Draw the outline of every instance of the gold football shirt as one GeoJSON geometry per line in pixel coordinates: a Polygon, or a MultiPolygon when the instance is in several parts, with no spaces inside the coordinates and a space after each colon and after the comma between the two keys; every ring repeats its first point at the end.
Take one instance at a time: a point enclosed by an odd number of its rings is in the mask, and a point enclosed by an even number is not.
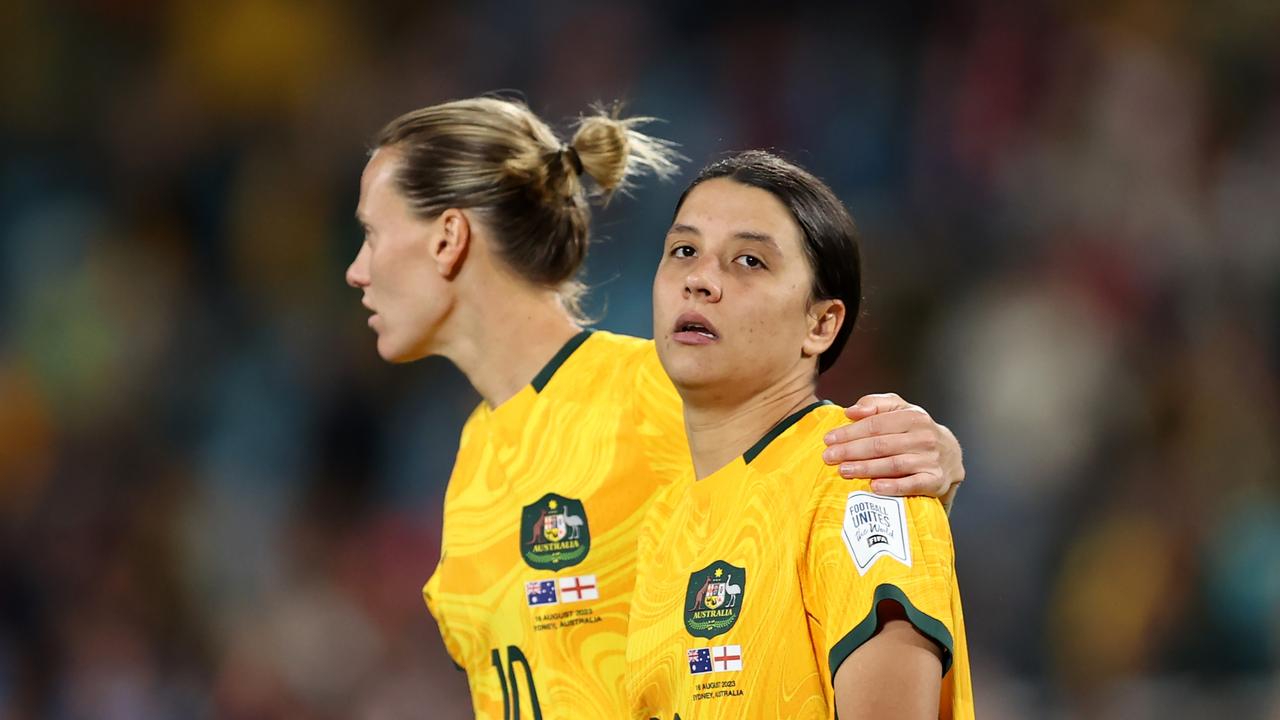
{"type": "Polygon", "coordinates": [[[616,718],[625,716],[625,634],[634,579],[636,534],[656,488],[682,474],[689,461],[679,398],[658,362],[653,342],[599,331],[585,331],[569,342],[528,387],[495,409],[481,403],[466,423],[444,503],[442,559],[423,592],[451,656],[467,675],[477,718],[616,718]]]}
{"type": "Polygon", "coordinates": [[[674,482],[659,491],[640,532],[637,577],[626,653],[632,718],[834,718],[833,678],[841,663],[877,631],[876,607],[882,599],[899,602],[913,625],[942,649],[944,674],[940,702],[941,718],[971,718],[974,711],[952,540],[945,512],[936,498],[894,498],[871,494],[868,481],[844,479],[821,461],[824,433],[847,422],[839,406],[816,404],[785,419],[748,452],[701,481],[674,482]]]}

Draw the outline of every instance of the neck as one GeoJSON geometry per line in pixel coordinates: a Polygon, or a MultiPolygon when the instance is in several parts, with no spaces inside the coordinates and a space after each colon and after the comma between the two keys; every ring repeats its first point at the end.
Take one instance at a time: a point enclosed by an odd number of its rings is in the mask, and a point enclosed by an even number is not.
{"type": "Polygon", "coordinates": [[[698,397],[683,397],[686,429],[697,479],[701,480],[715,472],[746,452],[779,422],[795,412],[816,401],[812,377],[795,377],[761,392],[736,401],[700,402],[698,397]]]}
{"type": "Polygon", "coordinates": [[[456,305],[449,321],[449,331],[442,333],[442,346],[438,353],[447,357],[458,366],[485,401],[495,409],[522,390],[565,344],[581,330],[554,291],[532,287],[518,280],[505,279],[487,283],[482,297],[456,305]]]}

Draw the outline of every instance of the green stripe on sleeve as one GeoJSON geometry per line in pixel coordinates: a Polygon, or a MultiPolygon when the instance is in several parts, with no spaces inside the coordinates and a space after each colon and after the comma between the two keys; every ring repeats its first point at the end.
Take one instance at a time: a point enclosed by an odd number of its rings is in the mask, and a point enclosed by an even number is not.
{"type": "Polygon", "coordinates": [[[895,601],[902,606],[909,621],[915,628],[942,648],[942,676],[946,675],[953,663],[954,643],[951,633],[942,622],[916,608],[901,589],[891,584],[881,584],[876,588],[868,615],[834,645],[829,652],[829,663],[832,683],[840,665],[858,648],[873,636],[879,630],[878,605],[885,600],[895,601]]]}

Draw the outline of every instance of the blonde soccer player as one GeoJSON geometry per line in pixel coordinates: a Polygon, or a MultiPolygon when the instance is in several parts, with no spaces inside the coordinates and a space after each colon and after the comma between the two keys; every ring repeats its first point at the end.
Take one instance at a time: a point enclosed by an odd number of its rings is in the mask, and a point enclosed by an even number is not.
{"type": "MultiPolygon", "coordinates": [[[[576,311],[577,275],[587,254],[590,205],[647,173],[668,176],[675,170],[669,145],[638,132],[638,120],[597,113],[584,116],[566,143],[523,104],[495,98],[474,98],[422,108],[395,119],[381,131],[363,174],[357,215],[365,230],[364,242],[347,272],[347,282],[361,292],[381,357],[397,364],[439,354],[456,363],[482,398],[464,428],[445,499],[442,556],[423,593],[452,659],[466,673],[476,718],[625,717],[625,634],[634,578],[636,535],[654,491],[680,476],[688,457],[678,396],[661,369],[651,341],[585,329],[576,311]]],[[[874,416],[832,447],[833,461],[891,464],[880,475],[903,490],[942,495],[964,474],[954,437],[921,411],[894,397],[866,397],[850,417],[874,416]],[[872,434],[888,453],[876,453],[872,434]]]]}
{"type": "Polygon", "coordinates": [[[627,652],[633,718],[808,718],[873,719],[972,718],[973,702],[951,535],[942,503],[931,497],[890,497],[875,493],[867,481],[848,481],[819,459],[826,434],[846,423],[840,408],[816,399],[817,375],[831,366],[849,337],[861,295],[858,247],[853,219],[828,188],[805,170],[768,153],[751,150],[714,163],[701,172],[680,200],[653,286],[654,332],[658,356],[681,396],[692,462],[685,482],[673,481],[660,490],[641,529],[627,652]]]}

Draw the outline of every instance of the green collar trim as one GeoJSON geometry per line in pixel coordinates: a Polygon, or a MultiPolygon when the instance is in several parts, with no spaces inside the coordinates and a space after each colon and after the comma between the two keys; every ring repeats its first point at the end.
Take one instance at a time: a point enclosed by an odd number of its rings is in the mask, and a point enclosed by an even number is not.
{"type": "Polygon", "coordinates": [[[749,464],[776,438],[810,412],[820,406],[834,404],[828,400],[819,400],[792,414],[781,421],[772,428],[756,443],[743,454],[744,463],[749,464]]]}
{"type": "Polygon", "coordinates": [[[564,345],[539,372],[530,383],[536,393],[540,393],[563,364],[587,339],[594,331],[590,329],[584,329],[568,341],[564,345]]]}

